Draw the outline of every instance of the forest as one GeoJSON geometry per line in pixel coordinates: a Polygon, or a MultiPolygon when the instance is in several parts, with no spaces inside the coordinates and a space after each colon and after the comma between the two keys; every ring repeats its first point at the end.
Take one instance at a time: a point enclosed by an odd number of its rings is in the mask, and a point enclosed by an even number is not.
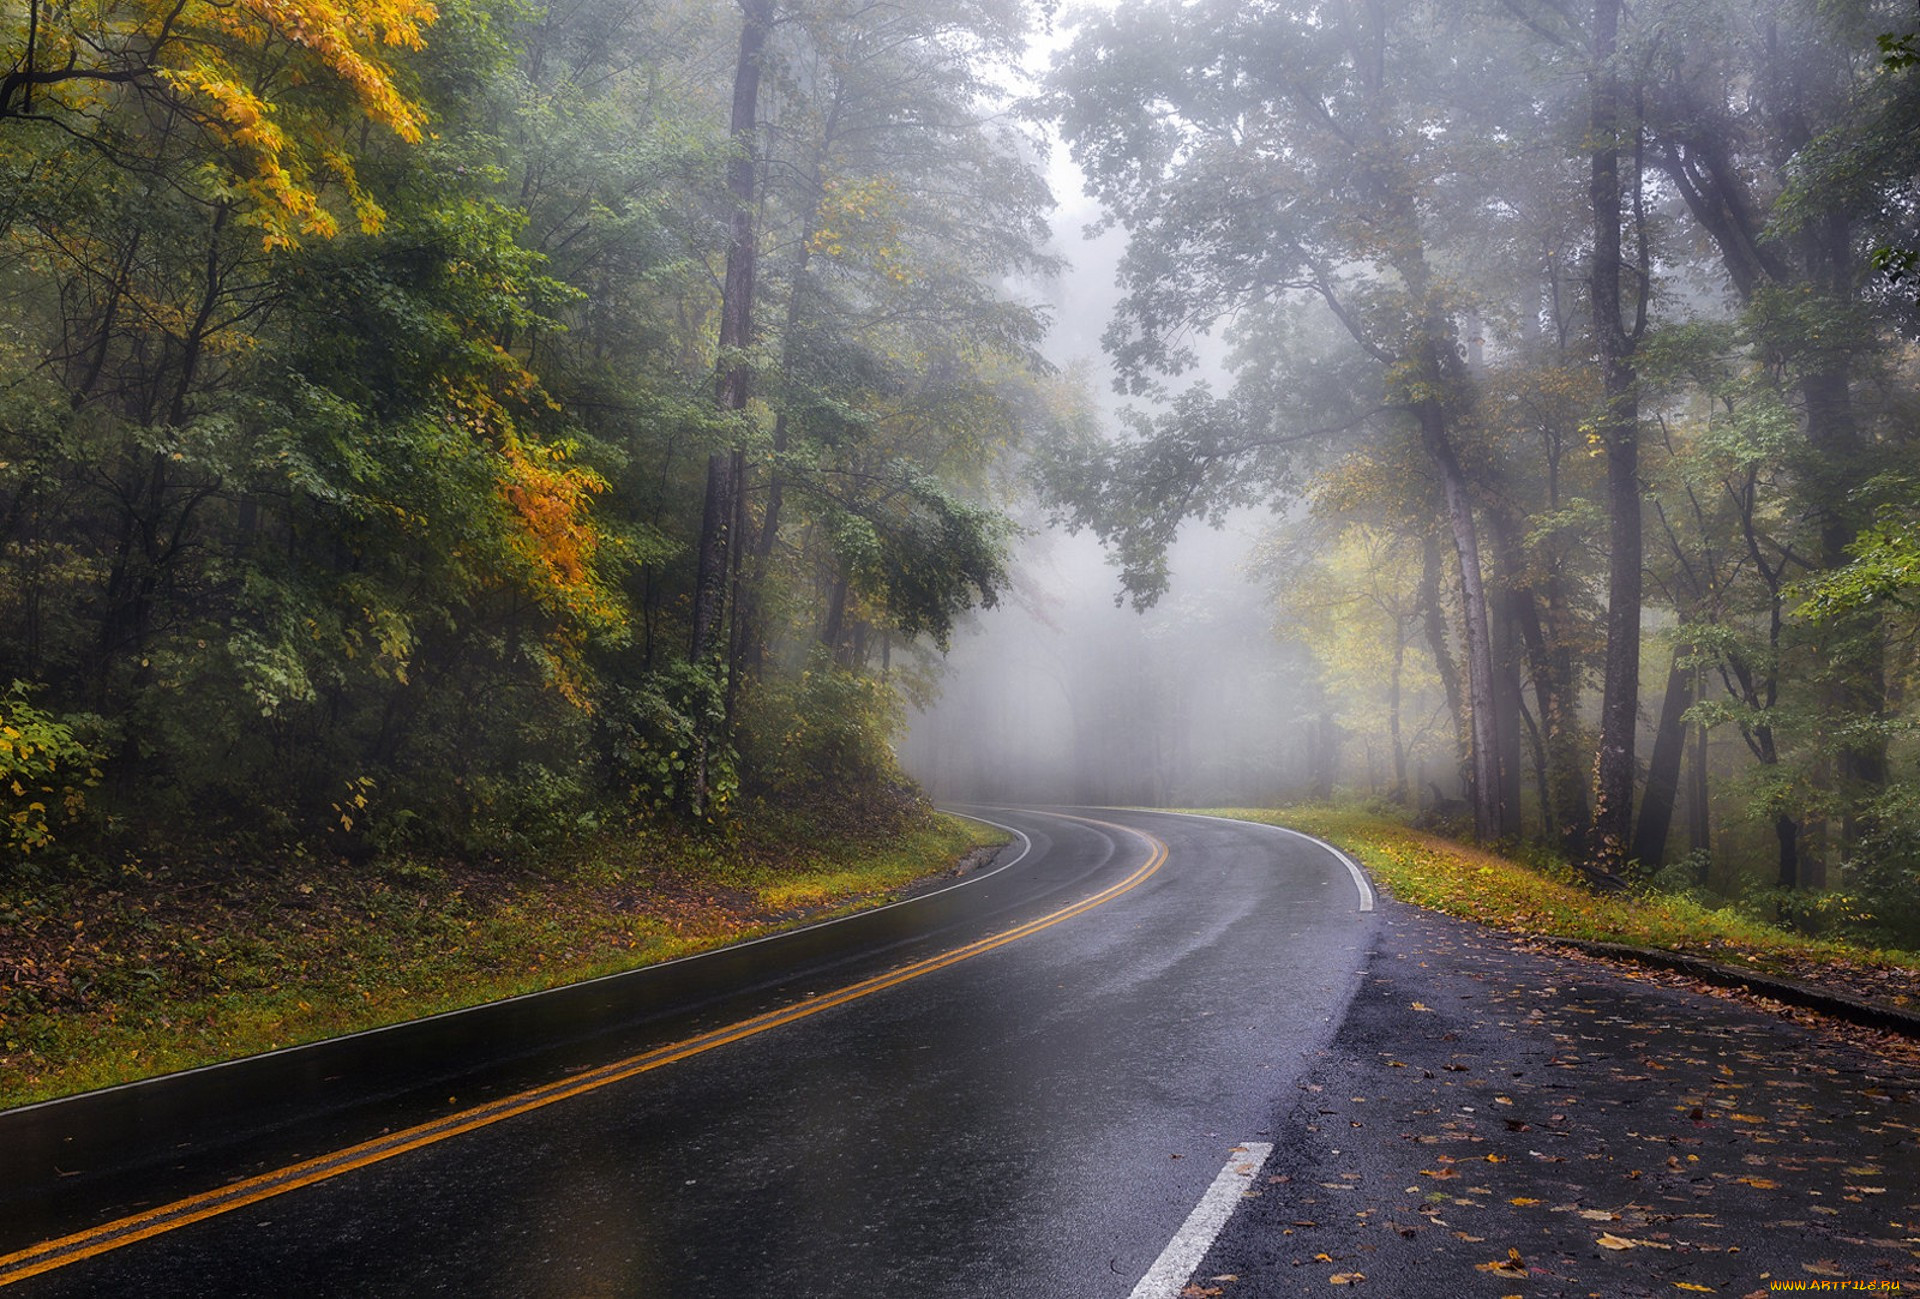
{"type": "Polygon", "coordinates": [[[1797,923],[1910,936],[1920,931],[1920,785],[1914,737],[1920,498],[1916,455],[1920,116],[1913,6],[1792,1],[1354,4],[1147,3],[1090,16],[1056,67],[1045,104],[1127,246],[1106,347],[1134,403],[1119,435],[1052,438],[1035,465],[1057,520],[1103,539],[1136,606],[1168,590],[1167,548],[1183,524],[1259,504],[1282,510],[1257,560],[1284,637],[1310,651],[1317,701],[1294,719],[1319,795],[1343,790],[1457,821],[1484,842],[1536,845],[1606,888],[1632,878],[1753,901],[1797,923]],[[1224,379],[1193,376],[1223,353],[1224,379]]]}
{"type": "Polygon", "coordinates": [[[218,844],[244,855],[308,846],[353,862],[411,851],[509,856],[646,820],[721,825],[748,803],[852,827],[892,824],[920,807],[888,748],[903,709],[963,612],[1002,590],[1008,525],[991,502],[1007,454],[1076,405],[1033,350],[1045,319],[1005,286],[1046,270],[1046,192],[1030,136],[990,73],[1019,47],[1029,15],[1020,4],[526,3],[506,0],[139,0],[96,6],[9,3],[0,94],[0,272],[10,309],[0,351],[0,800],[5,857],[48,864],[59,854],[218,844]]]}
{"type": "MultiPolygon", "coordinates": [[[[1495,0],[1135,3],[1065,12],[1019,4],[345,0],[139,0],[89,7],[10,3],[0,98],[0,267],[12,312],[0,348],[0,788],[8,861],[206,842],[254,854],[313,844],[352,862],[403,852],[512,855],[639,822],[721,826],[750,807],[852,827],[894,823],[924,805],[893,753],[910,709],[932,699],[954,629],[1014,589],[1023,510],[1101,538],[1137,608],[1166,595],[1181,527],[1257,506],[1278,519],[1256,562],[1274,609],[1273,671],[1308,689],[1310,705],[1271,724],[1306,760],[1281,795],[1361,795],[1572,864],[1606,888],[1630,879],[1756,901],[1799,924],[1920,933],[1920,774],[1914,767],[1920,381],[1920,19],[1898,3],[1495,0]],[[1103,421],[1081,371],[1047,364],[1048,133],[1067,148],[1126,248],[1105,347],[1129,405],[1103,421]],[[1035,85],[1015,71],[1030,40],[1059,30],[1058,56],[1035,85]]],[[[1164,776],[1157,798],[1209,792],[1164,776]]]]}

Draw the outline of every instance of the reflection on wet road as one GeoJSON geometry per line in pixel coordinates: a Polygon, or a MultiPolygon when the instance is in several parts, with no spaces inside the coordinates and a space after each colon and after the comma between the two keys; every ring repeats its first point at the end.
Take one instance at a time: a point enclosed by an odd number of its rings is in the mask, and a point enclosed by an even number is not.
{"type": "MultiPolygon", "coordinates": [[[[1030,836],[1032,852],[1015,867],[823,938],[803,939],[785,976],[766,973],[744,1001],[707,988],[701,1014],[678,1018],[663,1007],[623,1034],[569,1039],[559,1056],[571,1070],[597,1047],[598,1065],[747,1015],[818,999],[921,960],[930,964],[919,976],[548,1105],[23,1281],[17,1294],[287,1294],[389,1294],[830,1296],[889,1292],[931,1296],[1128,1294],[1240,1140],[1261,1139],[1290,1102],[1304,1053],[1325,1041],[1349,997],[1371,927],[1344,866],[1322,848],[1254,827],[1110,810],[1073,816],[1000,809],[980,813],[1030,836]],[[954,962],[942,957],[1133,880],[1105,901],[954,962]]],[[[94,1175],[99,1206],[113,1206],[116,1181],[155,1203],[182,1193],[152,1168],[94,1175]]],[[[538,1078],[553,1062],[522,1059],[457,1099],[461,1106],[538,1078]]],[[[318,1135],[278,1135],[237,1151],[248,1175],[318,1135]]],[[[381,1109],[370,1102],[318,1126],[343,1134],[381,1109]]],[[[422,1116],[423,1097],[409,1094],[385,1117],[422,1116]]],[[[60,1212],[69,1231],[87,1208],[69,1193],[60,1212]]]]}

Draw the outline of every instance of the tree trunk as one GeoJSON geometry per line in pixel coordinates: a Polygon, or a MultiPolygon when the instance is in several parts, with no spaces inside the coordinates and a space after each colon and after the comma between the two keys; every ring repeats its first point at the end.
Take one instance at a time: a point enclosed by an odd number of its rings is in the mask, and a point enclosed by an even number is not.
{"type": "Polygon", "coordinates": [[[819,635],[820,642],[837,661],[840,656],[841,644],[844,638],[844,626],[849,587],[847,578],[843,575],[836,575],[819,635]]]}
{"type": "MultiPolygon", "coordinates": [[[[754,215],[758,97],[765,43],[772,17],[772,0],[742,0],[743,19],[733,89],[730,131],[734,152],[727,169],[729,199],[732,207],[727,258],[720,311],[716,405],[724,413],[743,419],[749,396],[750,369],[746,350],[751,340],[756,246],[754,215]]],[[[698,667],[715,651],[726,598],[730,554],[744,469],[744,452],[737,443],[734,450],[710,453],[700,533],[696,548],[696,578],[693,593],[689,660],[698,667]]],[[[708,765],[713,741],[703,707],[696,730],[687,783],[680,796],[684,811],[696,816],[705,813],[708,793],[708,765]]]]}
{"type": "Polygon", "coordinates": [[[1453,657],[1445,613],[1441,600],[1441,566],[1439,545],[1430,534],[1423,544],[1423,563],[1419,599],[1425,633],[1443,689],[1455,740],[1456,769],[1463,788],[1471,785],[1470,740],[1467,732],[1465,712],[1457,666],[1453,657]]]}
{"type": "MultiPolygon", "coordinates": [[[[1705,886],[1708,866],[1705,856],[1711,851],[1708,754],[1708,726],[1703,722],[1694,727],[1694,737],[1689,766],[1689,780],[1690,786],[1688,838],[1689,852],[1702,858],[1700,883],[1705,886]]],[[[1695,692],[1697,698],[1704,688],[1704,674],[1696,679],[1695,692]]]]}
{"type": "Polygon", "coordinates": [[[1492,611],[1494,682],[1498,725],[1496,763],[1499,772],[1498,825],[1495,837],[1515,840],[1525,835],[1522,806],[1523,764],[1521,650],[1518,641],[1515,605],[1525,594],[1511,586],[1512,570],[1502,563],[1503,576],[1492,611]]]}
{"type": "Polygon", "coordinates": [[[1421,401],[1416,409],[1427,451],[1441,474],[1453,538],[1461,569],[1461,585],[1468,658],[1467,703],[1472,781],[1471,795],[1477,836],[1487,841],[1499,836],[1504,826],[1499,765],[1499,722],[1487,601],[1480,560],[1478,532],[1466,479],[1447,433],[1444,413],[1435,399],[1421,401]]]}
{"type": "MultiPolygon", "coordinates": [[[[1637,385],[1632,360],[1640,326],[1630,331],[1623,325],[1621,284],[1623,279],[1620,135],[1623,128],[1616,57],[1621,0],[1595,0],[1590,128],[1591,199],[1594,237],[1590,291],[1595,339],[1602,371],[1604,404],[1599,421],[1600,439],[1607,457],[1610,528],[1607,635],[1600,737],[1595,767],[1593,822],[1586,853],[1590,864],[1609,875],[1623,870],[1631,838],[1638,700],[1642,583],[1641,501],[1637,459],[1637,385]]],[[[1644,322],[1645,281],[1636,315],[1644,322]]]]}
{"type": "MultiPolygon", "coordinates": [[[[1572,657],[1557,643],[1549,644],[1547,628],[1542,622],[1538,593],[1530,586],[1514,585],[1510,576],[1506,602],[1508,617],[1518,634],[1533,687],[1539,720],[1535,743],[1540,763],[1541,806],[1545,839],[1558,844],[1569,857],[1577,857],[1588,822],[1587,788],[1588,772],[1579,752],[1579,732],[1572,657]]],[[[1490,512],[1491,534],[1502,569],[1512,576],[1524,571],[1518,524],[1502,511],[1490,512]]],[[[1564,605],[1557,574],[1547,574],[1548,615],[1557,631],[1564,605]]]]}
{"type": "Polygon", "coordinates": [[[1775,829],[1778,849],[1776,885],[1784,890],[1798,887],[1800,880],[1798,845],[1798,823],[1791,814],[1781,813],[1775,816],[1775,829]]]}
{"type": "Polygon", "coordinates": [[[1676,649],[1669,673],[1633,844],[1632,858],[1649,870],[1662,864],[1679,786],[1686,731],[1683,715],[1692,702],[1694,669],[1682,666],[1683,649],[1676,649]]]}
{"type": "Polygon", "coordinates": [[[1407,758],[1402,733],[1402,685],[1406,644],[1403,624],[1397,624],[1396,637],[1389,693],[1389,725],[1393,779],[1390,795],[1392,801],[1403,806],[1407,804],[1409,797],[1407,758]]]}
{"type": "MultiPolygon", "coordinates": [[[[1847,362],[1841,358],[1829,371],[1805,377],[1801,386],[1807,409],[1808,438],[1824,471],[1816,507],[1819,523],[1821,567],[1829,572],[1847,564],[1857,530],[1847,512],[1846,497],[1858,480],[1860,440],[1852,409],[1847,362]]],[[[1868,608],[1833,620],[1823,629],[1822,644],[1832,660],[1831,680],[1824,690],[1824,710],[1832,723],[1878,719],[1886,706],[1885,660],[1880,611],[1868,608]]],[[[1836,783],[1842,811],[1840,847],[1843,854],[1863,827],[1855,810],[1863,798],[1879,790],[1887,780],[1887,754],[1884,739],[1859,735],[1855,727],[1849,740],[1835,751],[1836,783]]]]}

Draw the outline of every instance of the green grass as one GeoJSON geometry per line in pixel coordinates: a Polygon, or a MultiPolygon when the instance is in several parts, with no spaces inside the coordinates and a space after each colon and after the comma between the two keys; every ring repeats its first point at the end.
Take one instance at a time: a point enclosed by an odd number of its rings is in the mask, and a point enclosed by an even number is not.
{"type": "Polygon", "coordinates": [[[1003,831],[938,814],[906,830],[851,841],[789,825],[761,825],[724,840],[667,831],[604,839],[535,869],[411,860],[362,869],[308,858],[262,864],[124,865],[0,880],[0,1109],[352,1032],[640,967],[890,900],[913,881],[944,871],[975,848],[1006,841],[1003,831]]]}
{"type": "Polygon", "coordinates": [[[1769,924],[1729,908],[1711,908],[1685,896],[1647,892],[1602,896],[1556,873],[1406,826],[1385,817],[1352,808],[1308,805],[1278,809],[1220,809],[1210,814],[1291,827],[1323,838],[1352,854],[1389,893],[1399,900],[1517,933],[1623,944],[1705,957],[1798,977],[1825,969],[1912,971],[1920,962],[1916,953],[1858,947],[1835,939],[1810,936],[1769,924]]]}

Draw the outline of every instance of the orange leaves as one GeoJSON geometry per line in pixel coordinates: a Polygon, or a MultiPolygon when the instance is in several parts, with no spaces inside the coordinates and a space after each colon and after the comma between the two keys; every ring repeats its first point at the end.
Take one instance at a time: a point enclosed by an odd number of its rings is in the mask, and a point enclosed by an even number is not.
{"type": "Polygon", "coordinates": [[[1477,1270],[1504,1276],[1526,1276],[1529,1272],[1522,1256],[1517,1249],[1510,1248],[1506,1258],[1475,1265],[1477,1270]]]}
{"type": "Polygon", "coordinates": [[[567,464],[562,448],[538,447],[530,451],[517,440],[510,440],[502,450],[506,467],[499,487],[520,528],[514,546],[541,578],[543,589],[563,602],[570,611],[596,623],[614,616],[606,596],[594,579],[593,561],[602,539],[589,514],[591,498],[606,489],[606,481],[590,469],[567,464]]]}

